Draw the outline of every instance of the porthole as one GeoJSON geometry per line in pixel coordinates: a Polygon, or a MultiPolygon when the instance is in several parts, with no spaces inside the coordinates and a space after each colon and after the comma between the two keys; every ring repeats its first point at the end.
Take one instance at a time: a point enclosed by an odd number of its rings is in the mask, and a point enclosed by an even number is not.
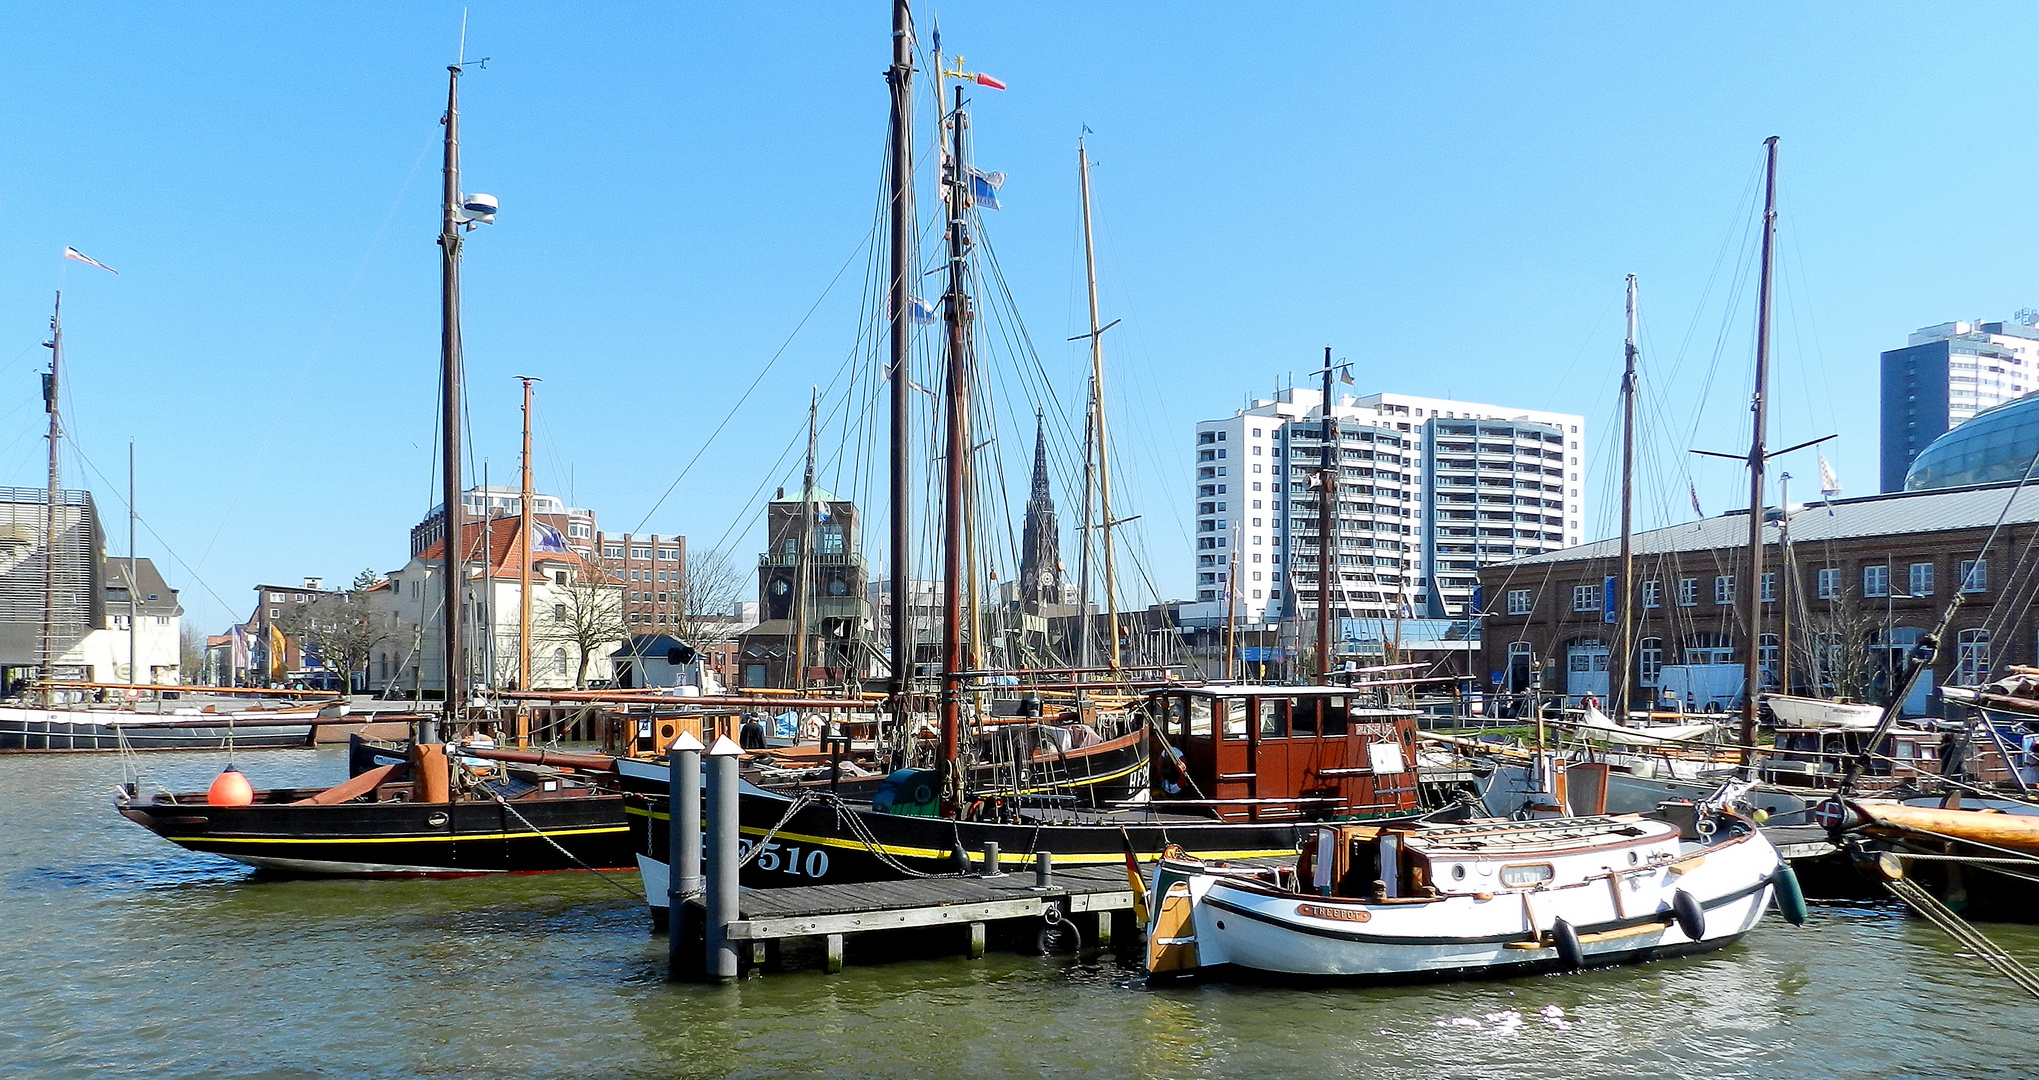
{"type": "Polygon", "coordinates": [[[1627,858],[1630,865],[1636,865],[1639,861],[1639,854],[1632,850],[1627,853],[1627,858]]]}
{"type": "Polygon", "coordinates": [[[443,812],[435,812],[427,816],[426,822],[428,827],[435,828],[445,827],[449,820],[449,816],[443,812]]]}
{"type": "Polygon", "coordinates": [[[1461,881],[1465,879],[1466,875],[1466,871],[1463,864],[1455,864],[1452,868],[1452,876],[1455,881],[1461,881]]]}

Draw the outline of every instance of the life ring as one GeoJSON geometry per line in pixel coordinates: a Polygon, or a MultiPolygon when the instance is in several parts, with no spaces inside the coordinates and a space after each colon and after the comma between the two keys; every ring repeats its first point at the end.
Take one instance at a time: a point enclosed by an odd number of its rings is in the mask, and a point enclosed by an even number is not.
{"type": "Polygon", "coordinates": [[[810,717],[801,724],[801,742],[819,742],[822,738],[824,727],[822,720],[817,717],[810,717]]]}

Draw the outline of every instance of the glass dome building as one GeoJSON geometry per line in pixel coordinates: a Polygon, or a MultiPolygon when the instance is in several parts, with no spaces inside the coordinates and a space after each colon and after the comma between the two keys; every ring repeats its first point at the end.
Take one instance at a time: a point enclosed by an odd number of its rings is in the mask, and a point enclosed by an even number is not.
{"type": "Polygon", "coordinates": [[[2032,466],[2035,455],[2039,455],[2039,395],[2032,395],[1986,410],[1935,439],[1915,458],[1906,475],[1905,488],[1909,492],[2021,480],[2032,466]]]}

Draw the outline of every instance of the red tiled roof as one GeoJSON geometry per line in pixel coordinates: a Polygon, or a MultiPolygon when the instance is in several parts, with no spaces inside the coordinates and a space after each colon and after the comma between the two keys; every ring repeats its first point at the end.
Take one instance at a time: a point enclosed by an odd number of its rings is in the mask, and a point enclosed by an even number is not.
{"type": "MultiPolygon", "coordinates": [[[[518,578],[521,565],[522,546],[520,540],[521,520],[516,517],[498,517],[487,521],[488,565],[490,576],[518,578]]],[[[541,568],[549,563],[593,572],[599,575],[608,576],[598,565],[569,550],[565,553],[551,552],[533,552],[533,567],[541,568]]],[[[463,525],[464,549],[470,568],[481,562],[485,522],[471,521],[463,525]]],[[[417,557],[429,562],[436,562],[444,557],[443,537],[426,547],[417,557]]]]}

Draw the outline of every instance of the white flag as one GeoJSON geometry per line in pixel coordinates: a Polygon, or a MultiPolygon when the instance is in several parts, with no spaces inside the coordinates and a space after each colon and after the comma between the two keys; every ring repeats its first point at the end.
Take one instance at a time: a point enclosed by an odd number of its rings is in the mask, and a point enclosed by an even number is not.
{"type": "Polygon", "coordinates": [[[80,252],[75,248],[67,246],[64,250],[63,257],[69,260],[82,262],[118,275],[118,271],[80,252]]]}
{"type": "Polygon", "coordinates": [[[1835,473],[1822,454],[1818,458],[1822,495],[1830,499],[1841,494],[1842,488],[1835,473]]]}

